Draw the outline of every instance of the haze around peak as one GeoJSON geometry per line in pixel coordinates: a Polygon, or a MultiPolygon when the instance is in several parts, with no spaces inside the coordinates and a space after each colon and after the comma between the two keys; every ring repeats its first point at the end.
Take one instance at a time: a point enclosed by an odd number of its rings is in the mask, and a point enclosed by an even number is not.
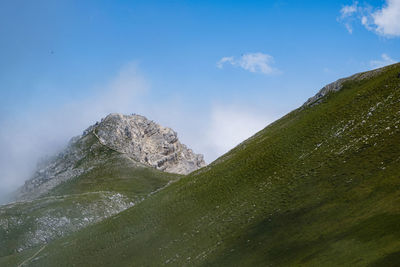
{"type": "Polygon", "coordinates": [[[41,159],[55,154],[62,150],[73,136],[79,135],[89,126],[112,113],[130,114],[134,113],[143,115],[156,122],[171,128],[176,131],[181,142],[198,153],[204,154],[207,164],[264,127],[280,114],[272,114],[241,106],[213,104],[202,110],[193,109],[178,99],[173,97],[153,102],[152,90],[150,84],[140,72],[136,63],[129,63],[122,67],[113,78],[102,86],[96,86],[94,96],[76,100],[72,98],[60,105],[53,103],[46,107],[22,112],[10,117],[1,116],[1,123],[5,126],[0,133],[0,145],[3,149],[0,153],[0,183],[4,186],[0,188],[0,195],[4,196],[15,189],[28,179],[41,159]]]}

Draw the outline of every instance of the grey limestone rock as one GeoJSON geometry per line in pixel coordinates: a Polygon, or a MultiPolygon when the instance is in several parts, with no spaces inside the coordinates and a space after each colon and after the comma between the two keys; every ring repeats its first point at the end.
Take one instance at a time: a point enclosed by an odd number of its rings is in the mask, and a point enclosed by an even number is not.
{"type": "Polygon", "coordinates": [[[160,170],[173,173],[183,174],[187,174],[206,165],[202,155],[195,153],[179,142],[177,133],[170,128],[161,126],[154,122],[149,120],[143,116],[137,115],[110,114],[96,127],[92,130],[101,143],[118,152],[125,154],[136,161],[153,167],[160,170]]]}
{"type": "Polygon", "coordinates": [[[386,67],[382,68],[381,68],[370,71],[355,74],[349,77],[343,78],[336,81],[327,85],[321,89],[319,91],[316,95],[310,98],[303,104],[301,108],[304,108],[308,106],[313,106],[320,103],[325,96],[329,93],[338,91],[342,89],[343,85],[346,81],[352,81],[350,80],[358,81],[373,77],[374,76],[381,72],[384,68],[388,68],[386,67]]]}
{"type": "Polygon", "coordinates": [[[44,195],[52,189],[66,181],[79,176],[108,161],[110,157],[127,158],[138,166],[149,166],[168,173],[187,174],[206,165],[202,155],[195,153],[179,142],[177,133],[170,128],[164,127],[139,115],[132,115],[110,114],[102,120],[86,129],[81,136],[72,138],[66,149],[57,155],[41,163],[33,175],[16,193],[16,200],[21,201],[35,199],[44,195]],[[111,151],[112,155],[104,151],[111,151]]]}

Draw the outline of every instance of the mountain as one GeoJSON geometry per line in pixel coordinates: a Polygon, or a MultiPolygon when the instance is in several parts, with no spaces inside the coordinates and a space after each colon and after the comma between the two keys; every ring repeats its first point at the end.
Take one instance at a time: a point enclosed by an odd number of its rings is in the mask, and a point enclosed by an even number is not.
{"type": "Polygon", "coordinates": [[[161,126],[141,115],[132,115],[110,114],[101,121],[85,130],[81,136],[72,138],[67,148],[55,157],[42,163],[32,179],[28,180],[18,193],[17,200],[29,200],[48,194],[52,189],[69,180],[89,172],[94,168],[103,165],[113,157],[122,158],[131,162],[136,166],[148,166],[171,173],[187,174],[206,165],[202,155],[195,153],[179,142],[176,132],[169,128],[161,126]]]}
{"type": "Polygon", "coordinates": [[[89,127],[81,136],[72,138],[66,149],[57,155],[41,163],[38,169],[33,176],[17,193],[16,202],[0,207],[0,258],[18,252],[22,252],[36,246],[44,244],[107,218],[137,204],[152,194],[180,178],[181,174],[186,174],[205,165],[202,155],[196,154],[178,141],[177,133],[169,128],[163,127],[139,115],[130,115],[110,114],[99,123],[89,127]]]}
{"type": "Polygon", "coordinates": [[[0,265],[16,265],[27,262],[31,266],[159,266],[164,265],[181,266],[398,266],[400,262],[400,96],[400,63],[381,69],[352,76],[324,88],[302,106],[276,121],[209,165],[181,178],[122,212],[70,234],[54,240],[43,246],[38,246],[0,258],[0,265]]]}

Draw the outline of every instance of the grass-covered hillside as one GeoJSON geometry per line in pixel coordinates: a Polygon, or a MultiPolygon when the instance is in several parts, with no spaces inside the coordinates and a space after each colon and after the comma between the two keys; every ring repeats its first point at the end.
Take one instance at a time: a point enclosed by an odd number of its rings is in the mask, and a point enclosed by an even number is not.
{"type": "Polygon", "coordinates": [[[133,160],[127,156],[99,143],[96,137],[92,134],[88,134],[84,143],[84,151],[85,157],[76,164],[77,168],[84,166],[86,171],[82,174],[59,185],[48,192],[45,196],[55,196],[69,194],[78,194],[90,192],[109,191],[122,194],[133,199],[141,199],[148,194],[163,187],[169,183],[181,177],[181,175],[172,174],[155,170],[154,168],[150,168],[133,160]]]}
{"type": "Polygon", "coordinates": [[[138,163],[126,156],[100,144],[93,134],[89,133],[73,144],[74,149],[85,155],[72,166],[76,169],[80,168],[84,170],[81,174],[62,183],[34,200],[17,202],[6,205],[0,206],[0,266],[3,266],[2,261],[11,255],[22,255],[27,252],[34,250],[55,239],[60,238],[120,212],[138,203],[180,177],[179,175],[165,173],[138,163]]]}
{"type": "Polygon", "coordinates": [[[183,178],[134,206],[97,224],[92,225],[69,236],[51,242],[45,246],[0,258],[0,265],[11,265],[25,262],[32,266],[188,266],[196,265],[213,266],[398,266],[400,262],[400,77],[400,65],[396,64],[365,78],[346,81],[339,92],[329,93],[319,104],[298,109],[275,122],[210,165],[183,178]]]}

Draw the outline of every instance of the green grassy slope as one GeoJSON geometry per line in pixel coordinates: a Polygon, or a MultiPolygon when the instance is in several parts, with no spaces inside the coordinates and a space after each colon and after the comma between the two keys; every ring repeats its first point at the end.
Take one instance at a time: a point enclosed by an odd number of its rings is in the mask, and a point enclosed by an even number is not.
{"type": "Polygon", "coordinates": [[[38,248],[51,240],[62,237],[119,212],[143,200],[151,193],[161,189],[182,176],[162,172],[155,169],[143,166],[123,155],[99,144],[94,136],[90,134],[74,145],[82,146],[82,151],[86,156],[75,166],[84,165],[91,168],[90,170],[59,185],[38,199],[31,201],[18,202],[6,205],[0,207],[0,267],[3,260],[23,251],[38,248]]]}
{"type": "Polygon", "coordinates": [[[99,143],[96,137],[90,132],[84,139],[84,141],[78,142],[74,145],[79,145],[86,155],[81,161],[77,163],[76,167],[85,166],[90,167],[90,170],[68,181],[63,183],[50,191],[44,196],[54,196],[70,194],[77,194],[90,192],[107,191],[117,192],[133,198],[140,198],[147,195],[147,194],[164,186],[169,182],[177,179],[183,175],[165,173],[143,165],[129,158],[125,155],[115,151],[99,143]]]}
{"type": "MultiPolygon", "coordinates": [[[[400,65],[394,65],[375,76],[361,81],[347,81],[340,92],[330,94],[318,105],[294,111],[269,126],[225,155],[209,166],[189,175],[133,207],[113,217],[61,239],[52,242],[29,262],[33,266],[154,266],[167,265],[186,266],[190,265],[239,266],[343,266],[394,266],[400,264],[400,83],[399,75],[400,65]]],[[[3,264],[19,261],[16,256],[0,259],[3,264]]]]}

